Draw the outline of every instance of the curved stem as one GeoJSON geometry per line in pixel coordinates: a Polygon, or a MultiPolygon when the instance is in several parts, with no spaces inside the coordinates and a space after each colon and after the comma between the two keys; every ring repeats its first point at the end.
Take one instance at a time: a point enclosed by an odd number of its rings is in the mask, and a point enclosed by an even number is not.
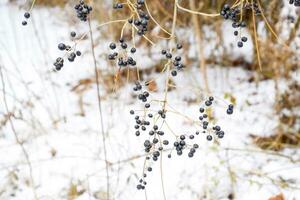
{"type": "Polygon", "coordinates": [[[200,12],[196,11],[190,10],[179,5],[178,1],[176,4],[176,5],[178,8],[186,12],[193,14],[195,14],[203,16],[212,17],[216,17],[220,16],[219,12],[218,14],[212,14],[200,12]]]}

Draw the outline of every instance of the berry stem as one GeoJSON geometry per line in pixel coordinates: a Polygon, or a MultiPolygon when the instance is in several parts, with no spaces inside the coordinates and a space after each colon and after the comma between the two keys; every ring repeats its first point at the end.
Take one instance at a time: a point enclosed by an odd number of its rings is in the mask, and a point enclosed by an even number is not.
{"type": "Polygon", "coordinates": [[[259,64],[260,71],[262,71],[261,61],[260,56],[259,47],[257,35],[256,24],[255,16],[254,11],[255,13],[253,3],[254,3],[253,0],[251,0],[252,6],[252,12],[253,28],[254,36],[256,51],[258,62],[258,66],[259,64]]]}
{"type": "MultiPolygon", "coordinates": [[[[169,86],[170,77],[170,73],[171,61],[168,61],[167,66],[166,72],[167,76],[165,86],[165,94],[163,106],[163,110],[165,110],[167,101],[167,97],[169,86]]],[[[177,16],[177,6],[178,0],[174,0],[174,6],[173,19],[171,33],[170,39],[171,37],[171,42],[172,44],[172,40],[173,42],[175,38],[174,35],[175,37],[175,32],[177,16]]],[[[172,48],[170,46],[170,53],[172,52],[172,48]]]]}

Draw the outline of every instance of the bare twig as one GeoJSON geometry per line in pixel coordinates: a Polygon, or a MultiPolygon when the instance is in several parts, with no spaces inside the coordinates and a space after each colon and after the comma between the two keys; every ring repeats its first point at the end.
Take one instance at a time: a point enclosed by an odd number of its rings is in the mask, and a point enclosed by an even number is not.
{"type": "Polygon", "coordinates": [[[106,190],[107,196],[107,200],[109,200],[110,196],[109,194],[110,190],[109,173],[109,167],[107,161],[107,155],[106,142],[106,138],[104,130],[103,116],[102,111],[102,104],[100,91],[99,84],[99,77],[97,69],[97,64],[95,55],[94,46],[93,34],[91,26],[90,19],[88,21],[90,37],[91,46],[93,62],[94,62],[94,70],[96,83],[97,93],[98,107],[99,111],[101,128],[102,138],[102,142],[104,153],[105,164],[106,172],[106,186],[107,192],[106,190]]]}
{"type": "Polygon", "coordinates": [[[17,143],[20,147],[21,148],[24,155],[29,169],[29,173],[30,179],[32,186],[34,197],[35,200],[38,200],[37,194],[35,189],[35,185],[34,183],[32,167],[29,157],[29,155],[26,150],[23,143],[19,138],[16,130],[12,119],[10,118],[13,116],[9,115],[10,111],[9,110],[7,101],[6,96],[6,91],[4,78],[2,70],[2,66],[0,64],[0,72],[2,87],[2,94],[6,112],[8,117],[10,126],[13,133],[16,141],[17,143]]]}
{"type": "MultiPolygon", "coordinates": [[[[203,79],[204,79],[205,89],[206,93],[210,93],[210,89],[209,89],[207,73],[206,62],[203,50],[203,42],[201,33],[201,29],[199,25],[198,15],[193,15],[192,18],[194,26],[194,30],[196,34],[197,46],[197,50],[199,54],[200,61],[199,66],[200,64],[200,69],[202,73],[203,79]]],[[[194,0],[189,0],[189,2],[191,9],[195,9],[195,4],[194,0]]]]}

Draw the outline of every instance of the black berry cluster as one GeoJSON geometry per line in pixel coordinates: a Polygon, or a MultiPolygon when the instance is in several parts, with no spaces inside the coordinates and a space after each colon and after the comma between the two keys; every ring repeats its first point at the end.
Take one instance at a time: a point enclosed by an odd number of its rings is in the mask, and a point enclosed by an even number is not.
{"type": "MultiPolygon", "coordinates": [[[[136,130],[135,134],[136,136],[140,136],[141,132],[142,130],[142,132],[147,130],[147,126],[151,125],[150,124],[150,122],[145,119],[141,119],[143,118],[138,115],[136,115],[135,118],[134,117],[136,123],[134,127],[136,130]]],[[[135,114],[133,110],[129,112],[132,114],[133,115],[135,114]]],[[[152,118],[151,114],[150,116],[147,117],[152,118]]]]}
{"type": "Polygon", "coordinates": [[[83,0],[80,0],[78,4],[76,4],[74,8],[75,8],[77,15],[78,18],[82,21],[87,21],[89,15],[92,10],[92,7],[84,2],[83,0]]]}
{"type": "Polygon", "coordinates": [[[300,7],[300,0],[289,0],[289,4],[292,4],[297,7],[300,7]]]}
{"type": "MultiPolygon", "coordinates": [[[[137,10],[138,16],[137,15],[136,19],[132,18],[128,19],[128,23],[134,25],[138,30],[137,29],[137,34],[140,36],[144,35],[147,31],[148,29],[148,25],[150,18],[150,16],[144,11],[143,10],[145,2],[144,0],[137,0],[135,4],[135,6],[137,10]]],[[[121,3],[117,3],[115,4],[114,5],[114,9],[119,9],[123,8],[123,5],[121,3]]]]}
{"type": "MultiPolygon", "coordinates": [[[[222,131],[220,126],[213,124],[210,128],[210,124],[207,112],[206,112],[209,107],[212,106],[214,99],[214,97],[210,96],[205,102],[205,107],[200,107],[199,111],[200,113],[199,119],[201,123],[203,130],[202,132],[205,134],[208,133],[208,134],[206,137],[207,140],[210,141],[213,139],[212,133],[213,133],[220,139],[222,139],[224,137],[225,133],[226,132],[222,131]]],[[[234,113],[233,112],[233,107],[230,103],[230,106],[229,106],[232,112],[230,114],[234,113]]],[[[228,111],[229,107],[227,110],[228,115],[229,114],[228,111]]]]}
{"type": "Polygon", "coordinates": [[[222,9],[220,13],[221,17],[222,15],[225,20],[231,20],[232,22],[232,27],[237,30],[233,31],[234,35],[235,36],[239,37],[240,40],[237,42],[237,46],[241,48],[242,46],[243,48],[244,43],[247,42],[248,38],[244,36],[241,36],[241,29],[246,27],[246,22],[244,21],[240,21],[241,17],[241,9],[248,10],[252,10],[253,13],[254,11],[256,15],[259,15],[261,12],[257,3],[245,3],[242,8],[240,6],[233,8],[230,7],[229,4],[225,4],[222,9]]]}
{"type": "Polygon", "coordinates": [[[129,20],[128,22],[130,23],[134,23],[134,24],[138,29],[137,34],[141,36],[145,34],[147,32],[148,28],[148,26],[150,18],[148,14],[144,11],[142,9],[144,4],[144,0],[138,0],[137,2],[137,6],[139,18],[134,20],[130,19],[129,20]]]}
{"type": "MultiPolygon", "coordinates": [[[[133,57],[129,56],[127,56],[127,51],[123,52],[119,52],[115,50],[117,50],[117,45],[114,43],[110,43],[109,48],[114,51],[108,55],[108,59],[111,60],[117,60],[117,64],[119,67],[136,66],[136,62],[133,57]]],[[[120,39],[120,48],[123,50],[127,50],[128,46],[126,42],[125,43],[123,39],[120,39]]],[[[130,53],[133,54],[136,52],[136,48],[132,47],[130,50],[130,53]]]]}
{"type": "Polygon", "coordinates": [[[227,109],[227,114],[231,115],[232,113],[233,115],[233,110],[234,106],[231,104],[230,104],[227,109]]]}
{"type": "Polygon", "coordinates": [[[243,5],[243,9],[248,10],[254,10],[254,14],[257,15],[261,15],[261,9],[260,9],[258,4],[255,2],[253,2],[253,4],[249,2],[248,2],[243,5]]]}
{"type": "Polygon", "coordinates": [[[131,24],[133,23],[138,29],[137,34],[141,36],[145,34],[147,32],[148,28],[149,19],[150,19],[148,14],[141,10],[137,13],[139,13],[139,19],[134,19],[136,20],[130,19],[127,21],[131,24]]]}
{"type": "Polygon", "coordinates": [[[30,17],[31,16],[29,12],[25,12],[24,15],[25,20],[22,21],[22,25],[25,26],[27,25],[27,21],[30,17]]]}
{"type": "Polygon", "coordinates": [[[136,82],[135,85],[136,86],[132,89],[136,92],[139,92],[138,96],[137,94],[139,100],[144,103],[145,103],[145,108],[150,108],[150,104],[145,102],[149,101],[148,100],[149,96],[150,95],[148,91],[142,91],[142,84],[141,86],[140,82],[136,82]]]}
{"type": "MultiPolygon", "coordinates": [[[[143,10],[145,2],[144,0],[137,0],[135,4],[134,5],[137,11],[137,16],[132,18],[128,19],[128,23],[134,26],[138,29],[136,33],[140,36],[142,36],[147,32],[148,28],[148,24],[150,19],[150,16],[143,10]]],[[[115,10],[123,9],[123,4],[121,3],[116,3],[112,5],[115,10]]]]}
{"type": "MultiPolygon", "coordinates": [[[[175,140],[172,142],[165,138],[165,133],[163,130],[163,125],[166,118],[167,110],[158,110],[158,112],[147,110],[143,111],[142,115],[138,115],[135,111],[131,110],[129,114],[133,115],[136,123],[134,127],[136,130],[134,135],[139,136],[143,135],[146,136],[143,145],[145,153],[147,153],[146,159],[145,166],[142,177],[137,185],[137,189],[141,190],[145,189],[147,183],[146,178],[148,173],[149,173],[153,170],[151,165],[157,161],[164,151],[168,151],[168,158],[172,158],[172,152],[175,151],[177,156],[182,156],[185,150],[187,152],[187,156],[191,158],[195,155],[200,144],[196,142],[199,138],[200,132],[205,135],[207,140],[211,141],[215,138],[223,139],[225,133],[220,126],[215,124],[208,116],[208,111],[213,104],[214,100],[214,97],[210,96],[199,109],[200,114],[199,119],[200,130],[195,131],[191,134],[182,134],[178,136],[175,136],[175,140]],[[153,118],[156,120],[149,120],[153,118]],[[145,131],[148,129],[148,132],[145,131]]],[[[139,91],[138,98],[140,100],[144,103],[146,108],[150,108],[150,104],[145,102],[148,102],[149,93],[142,90],[142,85],[138,82],[136,82],[133,90],[137,92],[139,91]]],[[[233,105],[230,104],[227,109],[227,114],[233,114],[233,105]]]]}
{"type": "MultiPolygon", "coordinates": [[[[67,58],[69,62],[74,62],[74,61],[77,56],[81,56],[81,52],[78,50],[76,50],[69,45],[67,45],[63,43],[59,43],[58,45],[58,49],[62,51],[66,51],[67,58]]],[[[62,57],[58,57],[54,63],[55,68],[58,72],[63,67],[64,63],[64,59],[62,57]]],[[[70,34],[71,37],[74,38],[76,37],[76,32],[72,31],[70,34]]]]}
{"type": "MultiPolygon", "coordinates": [[[[171,73],[172,76],[177,76],[177,72],[183,69],[184,67],[184,65],[182,63],[182,57],[180,56],[175,56],[174,59],[172,53],[166,50],[163,50],[162,49],[161,54],[165,56],[166,59],[171,60],[173,67],[171,73]],[[172,59],[173,57],[173,61],[172,59]]],[[[182,45],[181,44],[177,44],[176,47],[177,51],[178,50],[182,49],[182,45]]]]}

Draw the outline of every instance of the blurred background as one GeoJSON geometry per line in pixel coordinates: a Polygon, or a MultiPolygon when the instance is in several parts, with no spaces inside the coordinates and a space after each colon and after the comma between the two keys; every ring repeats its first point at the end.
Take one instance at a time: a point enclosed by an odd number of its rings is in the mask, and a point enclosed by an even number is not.
{"type": "Polygon", "coordinates": [[[85,2],[93,7],[90,24],[79,20],[74,9],[78,1],[58,0],[38,0],[34,1],[0,0],[0,69],[1,74],[0,95],[0,199],[55,199],[82,200],[111,199],[122,200],[135,199],[162,200],[166,199],[211,200],[231,199],[244,200],[300,200],[300,76],[299,72],[300,58],[300,7],[290,4],[288,0],[254,1],[261,13],[254,16],[251,8],[242,12],[246,27],[239,29],[239,36],[235,35],[231,20],[218,15],[226,3],[236,7],[250,5],[252,1],[242,0],[235,1],[215,0],[181,0],[176,7],[173,0],[147,0],[142,10],[151,16],[144,37],[138,36],[127,22],[132,16],[132,11],[127,4],[135,4],[133,0],[121,1],[97,0],[85,2]],[[171,160],[167,158],[169,150],[164,151],[159,162],[145,161],[144,142],[148,135],[135,136],[135,117],[130,115],[130,110],[143,114],[145,108],[132,90],[138,78],[150,95],[152,112],[156,113],[165,99],[166,79],[170,79],[167,89],[167,117],[161,128],[172,145],[179,135],[193,133],[199,129],[194,125],[199,117],[199,109],[210,95],[215,98],[214,105],[208,112],[210,121],[221,126],[225,133],[225,138],[208,141],[206,134],[201,134],[195,139],[200,146],[193,158],[189,158],[186,151],[179,157],[173,151],[171,160]],[[136,67],[119,68],[116,63],[107,59],[112,41],[117,44],[122,34],[129,47],[136,46],[137,52],[133,56],[137,63],[136,67]],[[173,53],[181,56],[184,67],[176,77],[168,76],[165,67],[166,62],[160,50],[173,48],[175,44],[182,44],[183,48],[173,53]],[[57,72],[53,64],[57,58],[66,56],[57,47],[60,42],[74,46],[83,53],[72,62],[65,60],[64,67],[57,72]],[[147,176],[146,190],[137,190],[136,186],[143,175],[144,169],[150,166],[154,169],[147,176]],[[170,37],[174,18],[174,6],[178,9],[174,37],[170,37]],[[235,109],[233,115],[226,115],[228,104],[233,104],[235,109]],[[31,14],[26,26],[22,26],[25,11],[31,14]],[[237,46],[241,36],[248,37],[242,48],[237,46]],[[123,9],[112,9],[116,3],[122,3],[123,9]],[[102,119],[98,111],[99,96],[101,101],[102,119]],[[95,79],[95,58],[99,80],[95,79]],[[76,31],[76,37],[69,36],[72,31],[76,31]],[[92,48],[90,31],[94,34],[92,48]]]}

